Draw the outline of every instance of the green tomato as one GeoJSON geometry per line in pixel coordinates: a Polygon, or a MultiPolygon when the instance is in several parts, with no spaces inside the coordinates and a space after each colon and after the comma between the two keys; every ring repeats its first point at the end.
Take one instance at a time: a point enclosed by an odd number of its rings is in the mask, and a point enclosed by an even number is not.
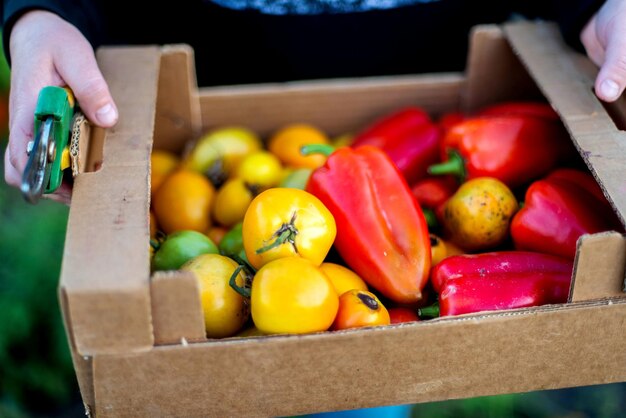
{"type": "Polygon", "coordinates": [[[301,168],[295,170],[291,173],[281,182],[279,187],[292,188],[304,190],[310,176],[313,170],[309,168],[301,168]]]}
{"type": "Polygon", "coordinates": [[[242,222],[238,222],[226,233],[220,242],[219,246],[219,250],[222,255],[229,256],[238,255],[243,248],[243,243],[242,222]]]}
{"type": "Polygon", "coordinates": [[[199,232],[190,230],[184,230],[175,232],[167,236],[154,255],[152,262],[152,267],[154,271],[165,270],[177,270],[185,263],[195,257],[202,254],[219,254],[219,250],[215,243],[205,235],[199,232]]]}

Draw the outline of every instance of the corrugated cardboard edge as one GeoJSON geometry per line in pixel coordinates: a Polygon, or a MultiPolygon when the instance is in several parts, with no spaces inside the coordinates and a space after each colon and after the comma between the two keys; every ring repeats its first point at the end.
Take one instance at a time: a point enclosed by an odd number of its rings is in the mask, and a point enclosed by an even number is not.
{"type": "Polygon", "coordinates": [[[515,52],[522,57],[522,60],[544,94],[551,102],[563,121],[581,155],[615,209],[623,224],[626,225],[626,190],[625,186],[626,172],[626,133],[618,129],[598,98],[593,93],[594,75],[589,73],[589,62],[567,46],[559,35],[558,27],[551,23],[542,23],[518,22],[505,25],[505,32],[515,52]]]}
{"type": "Polygon", "coordinates": [[[454,319],[302,336],[275,336],[175,346],[158,347],[148,353],[98,356],[94,359],[95,393],[98,417],[129,416],[140,417],[163,416],[195,417],[256,416],[278,416],[489,395],[622,381],[626,379],[626,351],[619,349],[626,344],[626,334],[623,329],[626,312],[626,299],[615,302],[585,304],[515,311],[502,316],[472,316],[454,319]]]}
{"type": "Polygon", "coordinates": [[[118,124],[104,133],[104,163],[98,172],[80,174],[75,180],[67,230],[59,290],[66,320],[71,325],[70,339],[78,355],[85,356],[106,352],[128,352],[150,349],[153,345],[149,280],[149,174],[146,169],[149,163],[151,149],[160,58],[160,50],[155,47],[119,47],[99,49],[97,56],[99,65],[118,107],[120,116],[118,124]]]}
{"type": "Polygon", "coordinates": [[[518,100],[544,100],[535,83],[513,52],[500,26],[492,25],[478,25],[472,28],[469,40],[469,52],[466,67],[467,80],[466,87],[462,95],[462,110],[471,113],[487,105],[503,101],[518,100]]]}
{"type": "Polygon", "coordinates": [[[202,122],[205,129],[211,129],[219,125],[239,125],[244,121],[248,127],[263,137],[269,136],[279,127],[298,121],[320,127],[331,136],[349,133],[402,106],[421,105],[430,109],[432,115],[436,117],[447,111],[459,109],[458,87],[464,82],[464,75],[457,73],[444,73],[446,74],[390,77],[372,77],[356,79],[341,79],[317,81],[303,81],[275,84],[204,88],[200,90],[202,122]]]}
{"type": "Polygon", "coordinates": [[[183,144],[191,139],[197,138],[201,131],[201,118],[193,49],[189,45],[181,44],[163,46],[161,50],[161,63],[157,96],[154,144],[155,148],[167,150],[177,153],[181,151],[183,144]]]}
{"type": "MultiPolygon", "coordinates": [[[[570,48],[565,44],[555,24],[548,22],[517,22],[504,25],[505,33],[515,53],[519,55],[541,90],[559,114],[569,132],[573,142],[623,224],[626,225],[626,132],[618,130],[606,109],[592,91],[597,68],[594,72],[593,67],[588,59],[570,48]]],[[[580,269],[589,269],[589,266],[579,266],[571,293],[572,298],[596,297],[594,274],[584,274],[580,269]],[[591,279],[590,283],[582,282],[591,279]]],[[[612,263],[607,264],[605,279],[615,283],[598,287],[606,290],[613,289],[618,282],[622,288],[626,287],[626,279],[624,275],[624,255],[623,253],[612,263]],[[615,261],[622,265],[614,265],[615,261]]],[[[590,250],[599,256],[603,251],[614,252],[615,241],[621,238],[612,238],[613,241],[607,241],[607,248],[591,250],[602,243],[598,241],[591,241],[589,246],[584,245],[578,246],[581,251],[590,250]]],[[[626,244],[618,244],[617,251],[622,247],[626,244]]],[[[621,236],[622,241],[626,241],[626,236],[621,236]]],[[[583,254],[581,261],[587,260],[583,254]]],[[[599,240],[605,235],[600,235],[599,240]]]]}
{"type": "Polygon", "coordinates": [[[569,297],[570,302],[599,299],[612,299],[626,296],[623,289],[623,282],[625,274],[626,258],[626,240],[621,234],[614,232],[607,232],[598,234],[582,236],[578,243],[574,274],[569,297]]]}
{"type": "Polygon", "coordinates": [[[180,344],[186,342],[206,341],[205,326],[197,278],[192,272],[178,271],[154,272],[151,281],[152,311],[155,341],[155,345],[174,344],[180,344]]]}

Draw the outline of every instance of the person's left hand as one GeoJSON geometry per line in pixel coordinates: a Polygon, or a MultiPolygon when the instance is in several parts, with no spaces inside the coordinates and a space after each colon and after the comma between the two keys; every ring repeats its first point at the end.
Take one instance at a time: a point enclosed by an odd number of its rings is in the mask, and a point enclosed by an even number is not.
{"type": "Polygon", "coordinates": [[[626,86],[626,0],[607,0],[597,13],[588,22],[581,32],[580,39],[590,59],[601,67],[594,85],[596,94],[602,101],[613,102],[621,96],[626,86]]]}

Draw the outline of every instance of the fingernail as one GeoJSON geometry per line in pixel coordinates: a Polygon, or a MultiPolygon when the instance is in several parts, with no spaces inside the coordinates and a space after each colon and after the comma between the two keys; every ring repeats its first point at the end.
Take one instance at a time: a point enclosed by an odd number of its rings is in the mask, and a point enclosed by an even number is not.
{"type": "Polygon", "coordinates": [[[118,116],[116,109],[109,103],[103,106],[98,110],[96,112],[96,117],[99,123],[103,124],[101,125],[111,126],[116,123],[118,116]]]}
{"type": "Polygon", "coordinates": [[[602,82],[600,87],[602,93],[607,99],[612,100],[617,99],[619,92],[619,86],[614,80],[607,79],[602,82]]]}

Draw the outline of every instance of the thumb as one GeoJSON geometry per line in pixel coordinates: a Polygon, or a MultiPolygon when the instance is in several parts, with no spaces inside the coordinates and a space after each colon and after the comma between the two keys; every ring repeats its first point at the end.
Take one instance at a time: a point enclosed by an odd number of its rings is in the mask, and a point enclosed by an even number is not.
{"type": "Polygon", "coordinates": [[[106,128],[114,126],[118,119],[118,111],[107,85],[98,67],[92,47],[86,40],[82,39],[78,42],[73,42],[69,48],[64,48],[57,52],[55,63],[58,73],[72,90],[82,110],[90,121],[101,127],[106,128]]]}
{"type": "Polygon", "coordinates": [[[626,37],[614,31],[606,38],[605,58],[595,82],[595,91],[599,98],[608,102],[612,102],[618,99],[623,92],[626,86],[626,37]]]}

